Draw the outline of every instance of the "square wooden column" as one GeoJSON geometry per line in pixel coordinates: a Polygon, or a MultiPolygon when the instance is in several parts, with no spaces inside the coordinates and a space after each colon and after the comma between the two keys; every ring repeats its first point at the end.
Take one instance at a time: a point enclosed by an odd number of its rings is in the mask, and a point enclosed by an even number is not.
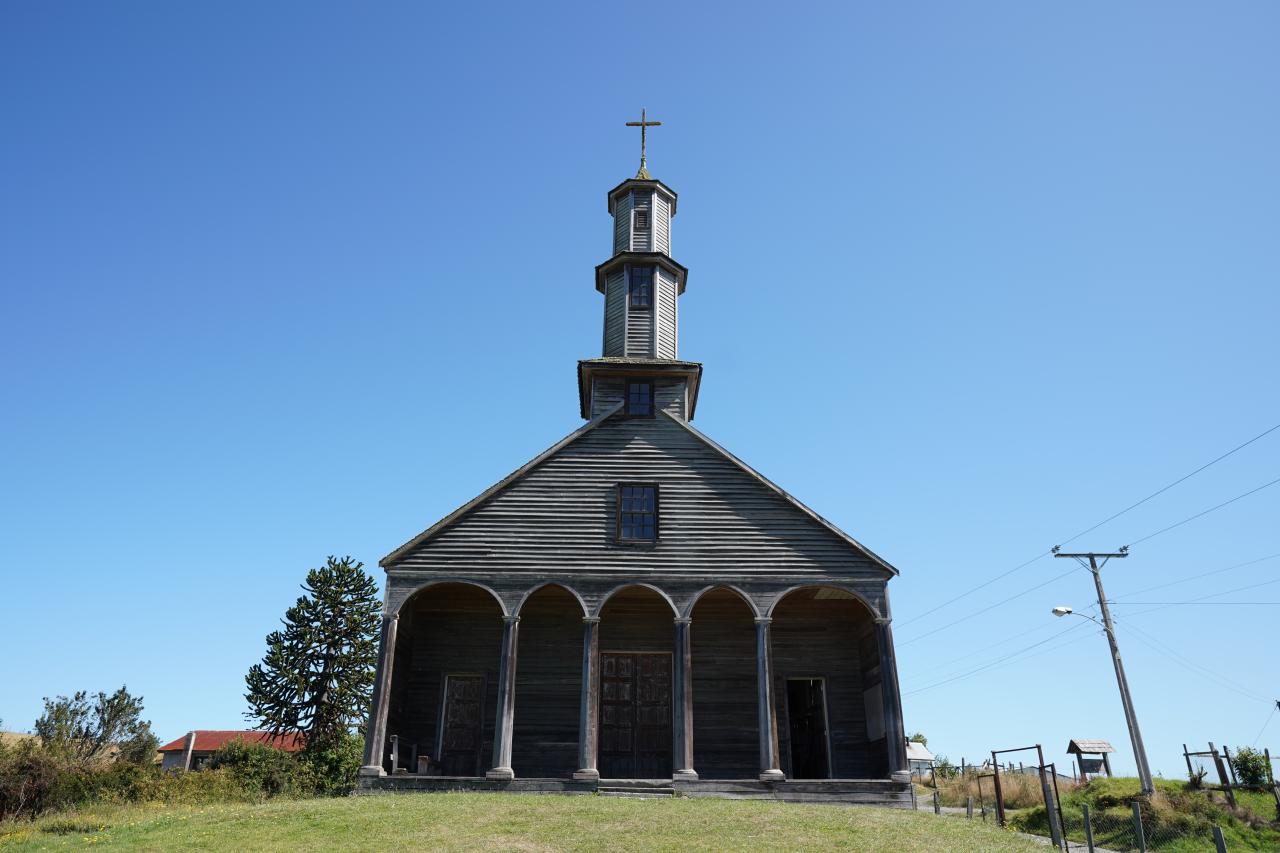
{"type": "Polygon", "coordinates": [[[366,731],[366,740],[363,765],[359,772],[360,776],[376,777],[385,775],[382,758],[385,747],[387,722],[390,700],[390,691],[398,623],[398,614],[383,615],[378,661],[369,722],[366,731]]]}
{"type": "Polygon", "coordinates": [[[497,713],[495,718],[493,766],[486,774],[487,778],[495,780],[512,780],[515,774],[511,767],[512,743],[514,716],[514,702],[519,616],[504,617],[504,625],[499,672],[497,713]]]}
{"type": "Polygon", "coordinates": [[[673,779],[697,780],[698,776],[694,768],[693,754],[692,685],[690,633],[691,619],[687,617],[675,618],[674,657],[674,736],[673,779]]]}
{"type": "Polygon", "coordinates": [[[579,768],[573,773],[573,778],[579,780],[598,780],[597,757],[599,715],[599,646],[598,633],[600,617],[585,617],[583,621],[584,628],[580,714],[578,760],[579,768]]]}
{"type": "Polygon", "coordinates": [[[882,698],[884,706],[885,730],[889,775],[897,781],[909,781],[910,775],[906,752],[906,745],[900,692],[890,619],[877,619],[876,631],[880,665],[882,698]]]}
{"type": "Polygon", "coordinates": [[[773,695],[770,629],[772,618],[758,616],[755,620],[757,637],[758,718],[760,771],[759,779],[771,782],[786,780],[785,774],[779,769],[777,723],[773,695]]]}

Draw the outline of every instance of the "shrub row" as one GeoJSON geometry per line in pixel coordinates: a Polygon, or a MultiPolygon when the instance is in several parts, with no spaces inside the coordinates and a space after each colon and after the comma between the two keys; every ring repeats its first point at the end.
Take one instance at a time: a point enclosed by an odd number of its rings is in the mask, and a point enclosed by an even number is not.
{"type": "Polygon", "coordinates": [[[320,755],[290,754],[264,745],[233,741],[212,756],[206,769],[187,773],[164,771],[154,764],[141,765],[122,762],[92,766],[78,765],[40,748],[35,740],[15,748],[0,750],[0,819],[31,818],[50,812],[74,808],[100,802],[157,802],[191,804],[234,801],[254,801],[272,797],[296,797],[345,792],[352,786],[359,763],[359,744],[354,739],[345,748],[320,755]]]}

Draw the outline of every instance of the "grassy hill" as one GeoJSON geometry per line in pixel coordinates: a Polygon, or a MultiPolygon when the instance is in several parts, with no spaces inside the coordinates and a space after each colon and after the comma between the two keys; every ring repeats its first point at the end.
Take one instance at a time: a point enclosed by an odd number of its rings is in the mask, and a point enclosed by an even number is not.
{"type": "MultiPolygon", "coordinates": [[[[1222,828],[1229,850],[1280,851],[1280,823],[1276,819],[1274,799],[1269,793],[1237,791],[1237,809],[1229,808],[1221,791],[1214,789],[1193,789],[1184,782],[1156,779],[1156,795],[1141,806],[1148,849],[1162,853],[1213,850],[1212,826],[1222,828]]],[[[1098,845],[1117,850],[1136,850],[1131,815],[1131,803],[1140,793],[1139,781],[1133,778],[1099,778],[1061,797],[1068,838],[1084,841],[1081,805],[1087,803],[1091,809],[1095,840],[1098,845]]],[[[1010,818],[1011,827],[1042,835],[1048,835],[1047,815],[1041,806],[1018,813],[1010,818]]]]}
{"type": "Polygon", "coordinates": [[[410,794],[178,808],[160,806],[107,807],[45,818],[32,823],[0,825],[0,851],[17,851],[89,846],[140,850],[349,851],[394,849],[560,851],[614,850],[757,851],[761,849],[895,851],[1043,851],[1042,846],[980,822],[888,809],[700,799],[630,800],[587,796],[461,794],[410,794]]]}

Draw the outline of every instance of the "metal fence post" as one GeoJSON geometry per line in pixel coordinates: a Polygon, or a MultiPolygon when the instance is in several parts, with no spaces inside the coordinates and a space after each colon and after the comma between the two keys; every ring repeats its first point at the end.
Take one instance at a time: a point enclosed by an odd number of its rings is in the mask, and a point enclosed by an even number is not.
{"type": "Polygon", "coordinates": [[[1269,748],[1264,748],[1264,753],[1267,763],[1268,778],[1276,804],[1276,808],[1277,820],[1280,820],[1280,783],[1277,783],[1272,768],[1272,759],[1269,748]]]}
{"type": "Polygon", "coordinates": [[[1057,849],[1061,849],[1063,844],[1063,834],[1054,798],[1050,789],[1046,773],[1046,768],[1043,758],[1042,746],[1037,743],[1036,748],[1039,760],[1039,777],[1053,846],[1057,849]]]}
{"type": "Polygon", "coordinates": [[[1222,830],[1219,826],[1215,825],[1213,827],[1213,834],[1215,846],[1217,853],[1227,853],[1227,848],[1222,830]]]}
{"type": "Polygon", "coordinates": [[[1133,821],[1135,836],[1135,843],[1140,853],[1146,853],[1147,849],[1141,814],[1140,803],[1137,799],[1132,802],[1133,821]]]}
{"type": "Polygon", "coordinates": [[[1089,806],[1086,802],[1082,807],[1084,825],[1087,847],[1089,853],[1095,853],[1095,851],[1089,806]]]}
{"type": "Polygon", "coordinates": [[[1000,770],[997,758],[997,753],[993,750],[992,757],[994,780],[995,812],[998,825],[1005,826],[1005,817],[1002,799],[1002,792],[1000,780],[1000,770]]]}

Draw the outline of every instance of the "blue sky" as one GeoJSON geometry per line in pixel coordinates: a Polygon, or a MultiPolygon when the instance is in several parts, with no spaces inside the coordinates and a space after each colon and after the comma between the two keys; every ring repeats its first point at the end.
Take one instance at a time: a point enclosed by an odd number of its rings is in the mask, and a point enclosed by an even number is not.
{"type": "MultiPolygon", "coordinates": [[[[1109,737],[1133,767],[1104,640],[1090,625],[979,671],[1066,628],[1048,610],[1092,601],[1090,577],[1079,570],[974,618],[974,613],[1064,573],[1064,562],[1043,558],[964,598],[959,597],[1280,422],[1276,376],[1280,216],[1279,7],[1266,3],[560,5],[9,3],[0,8],[0,359],[0,541],[4,546],[0,712],[7,728],[28,729],[44,696],[127,685],[143,695],[159,736],[241,724],[243,677],[310,566],[347,552],[370,564],[577,426],[575,360],[598,354],[602,308],[591,271],[610,251],[604,192],[635,171],[637,139],[623,124],[645,106],[665,124],[650,136],[650,170],[681,193],[673,254],[692,271],[682,307],[682,356],[707,365],[697,426],[901,568],[892,586],[907,723],[953,759],[1040,740],[1059,762],[1068,737],[1109,737]]],[[[1107,572],[1124,653],[1154,770],[1177,776],[1182,742],[1252,743],[1280,689],[1274,630],[1280,584],[1155,611],[1151,607],[1280,578],[1279,558],[1143,594],[1147,587],[1280,553],[1280,484],[1142,543],[1107,572]]],[[[1280,477],[1279,430],[1072,544],[1111,550],[1280,477]]],[[[1262,740],[1280,747],[1280,714],[1262,740]]]]}

